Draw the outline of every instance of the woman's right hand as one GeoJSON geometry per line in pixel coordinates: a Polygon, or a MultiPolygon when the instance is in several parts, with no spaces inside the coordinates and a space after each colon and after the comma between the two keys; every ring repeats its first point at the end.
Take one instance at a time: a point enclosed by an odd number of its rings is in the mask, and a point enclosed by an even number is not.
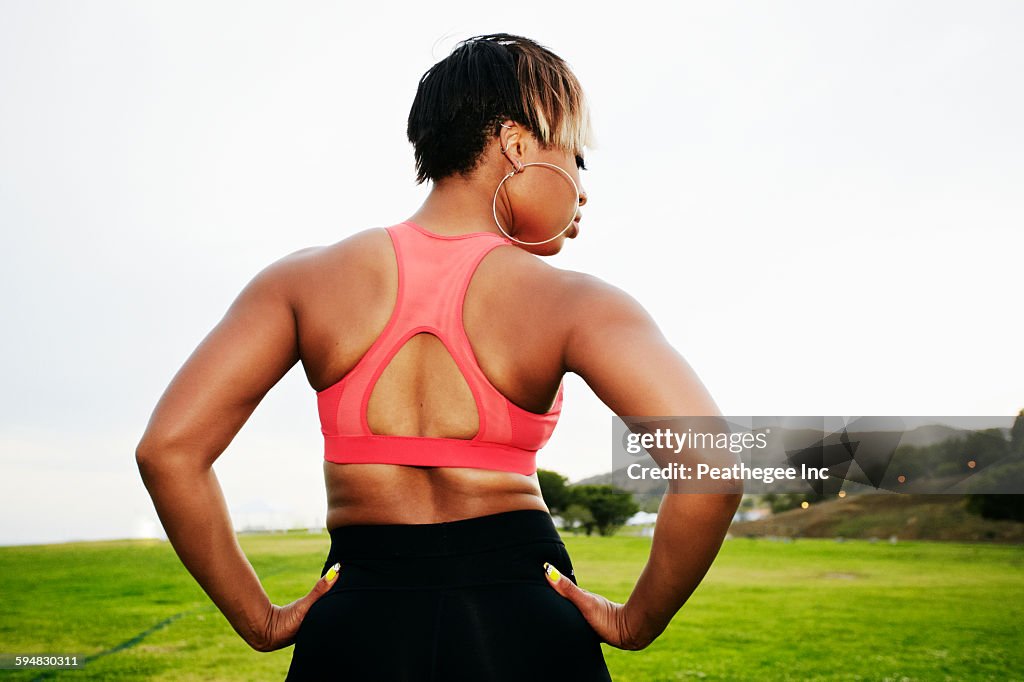
{"type": "Polygon", "coordinates": [[[624,604],[613,602],[598,594],[585,590],[564,576],[552,565],[544,563],[545,573],[549,583],[557,592],[575,605],[603,642],[620,649],[629,650],[640,650],[650,645],[660,632],[641,632],[639,625],[631,620],[624,604]]]}
{"type": "Polygon", "coordinates": [[[326,594],[335,583],[339,574],[340,564],[336,563],[316,583],[308,594],[301,598],[284,606],[271,605],[271,609],[267,616],[264,630],[255,637],[255,641],[248,642],[253,649],[262,652],[274,651],[293,644],[302,622],[312,605],[321,597],[326,594]]]}

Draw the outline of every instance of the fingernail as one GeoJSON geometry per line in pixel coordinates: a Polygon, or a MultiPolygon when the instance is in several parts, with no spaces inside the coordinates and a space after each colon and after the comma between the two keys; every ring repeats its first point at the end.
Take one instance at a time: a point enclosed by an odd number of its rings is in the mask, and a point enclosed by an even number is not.
{"type": "Polygon", "coordinates": [[[555,584],[560,580],[561,576],[560,572],[552,565],[546,561],[544,564],[545,572],[549,580],[554,584],[555,584]]]}
{"type": "Polygon", "coordinates": [[[340,563],[335,563],[327,572],[324,577],[326,582],[331,582],[337,575],[340,569],[340,563]]]}

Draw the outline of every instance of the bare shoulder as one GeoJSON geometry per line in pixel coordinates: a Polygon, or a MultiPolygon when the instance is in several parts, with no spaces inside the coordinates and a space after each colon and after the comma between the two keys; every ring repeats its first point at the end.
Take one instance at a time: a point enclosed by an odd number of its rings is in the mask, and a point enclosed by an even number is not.
{"type": "Polygon", "coordinates": [[[647,310],[631,295],[618,287],[590,274],[563,270],[563,276],[568,283],[565,289],[570,304],[566,308],[571,319],[565,345],[564,360],[565,369],[583,378],[601,400],[618,415],[634,415],[721,414],[710,394],[686,359],[674,348],[647,310]]]}
{"type": "Polygon", "coordinates": [[[633,296],[621,288],[589,273],[562,269],[557,276],[561,281],[566,330],[563,360],[565,369],[588,380],[596,374],[602,361],[621,362],[622,358],[631,357],[636,353],[651,353],[653,349],[667,347],[667,342],[658,325],[640,302],[633,296]]]}
{"type": "Polygon", "coordinates": [[[571,343],[574,337],[579,337],[588,333],[599,333],[610,326],[623,324],[638,328],[656,329],[655,322],[637,299],[621,288],[589,273],[554,267],[529,254],[525,255],[537,261],[535,274],[540,287],[553,294],[568,333],[567,342],[571,343]]]}
{"type": "Polygon", "coordinates": [[[375,227],[365,229],[330,244],[304,247],[286,254],[267,265],[254,278],[282,291],[296,293],[311,285],[315,285],[320,278],[335,275],[340,272],[364,271],[380,263],[380,256],[391,251],[390,238],[384,228],[375,227]]]}
{"type": "Polygon", "coordinates": [[[635,314],[646,312],[637,300],[622,289],[592,274],[553,266],[545,259],[518,248],[497,249],[500,258],[516,270],[514,278],[520,286],[529,286],[557,297],[560,306],[566,306],[563,310],[579,312],[590,307],[635,314]]]}
{"type": "Polygon", "coordinates": [[[565,291],[571,302],[571,309],[575,311],[584,323],[595,319],[630,318],[653,322],[649,314],[637,299],[619,287],[589,273],[567,270],[562,270],[565,291]]]}
{"type": "Polygon", "coordinates": [[[597,347],[606,347],[611,340],[618,338],[627,346],[641,337],[657,339],[662,335],[653,319],[637,299],[622,289],[592,274],[553,266],[544,259],[517,248],[498,249],[504,268],[500,294],[506,296],[511,290],[523,304],[533,325],[544,320],[544,327],[553,330],[562,348],[563,370],[580,373],[587,357],[593,358],[597,347]]]}

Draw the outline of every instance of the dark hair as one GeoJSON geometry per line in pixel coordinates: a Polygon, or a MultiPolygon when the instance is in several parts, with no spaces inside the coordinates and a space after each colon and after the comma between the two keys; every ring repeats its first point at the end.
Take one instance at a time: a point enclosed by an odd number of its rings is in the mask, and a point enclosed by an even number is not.
{"type": "Polygon", "coordinates": [[[587,103],[580,84],[564,60],[534,41],[517,35],[498,33],[472,37],[458,43],[449,56],[435,64],[421,77],[408,120],[407,135],[414,148],[418,185],[427,180],[435,181],[454,174],[467,174],[476,167],[487,142],[496,135],[505,119],[515,120],[536,136],[544,148],[553,146],[571,151],[582,164],[582,148],[594,146],[587,103]]]}

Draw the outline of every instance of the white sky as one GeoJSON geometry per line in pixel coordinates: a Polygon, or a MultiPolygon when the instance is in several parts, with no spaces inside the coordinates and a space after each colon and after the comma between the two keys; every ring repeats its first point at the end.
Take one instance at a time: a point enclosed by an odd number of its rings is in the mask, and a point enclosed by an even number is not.
{"type": "MultiPolygon", "coordinates": [[[[600,149],[589,152],[583,180],[590,196],[582,233],[552,264],[597,274],[640,299],[703,379],[726,415],[1009,415],[1024,407],[1020,267],[1024,243],[1024,90],[1024,5],[1012,2],[728,2],[583,5],[576,3],[423,3],[403,9],[387,3],[148,2],[0,0],[0,221],[4,246],[0,413],[0,544],[143,535],[157,530],[156,515],[135,468],[133,448],[169,379],[254,273],[286,253],[408,218],[427,194],[414,184],[412,150],[403,132],[419,76],[462,38],[502,30],[535,38],[569,60],[590,96],[600,149]]],[[[326,508],[315,396],[298,365],[271,392],[215,467],[237,523],[264,512],[320,525],[326,508]]],[[[609,469],[611,412],[571,375],[561,423],[537,462],[577,479],[609,469]]]]}

